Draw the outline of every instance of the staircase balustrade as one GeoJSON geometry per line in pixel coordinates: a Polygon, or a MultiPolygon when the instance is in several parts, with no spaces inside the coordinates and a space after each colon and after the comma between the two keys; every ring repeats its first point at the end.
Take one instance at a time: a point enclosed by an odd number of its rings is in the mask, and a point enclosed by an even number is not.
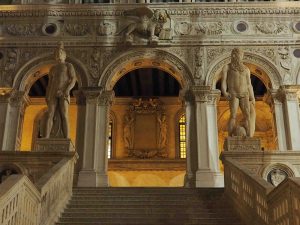
{"type": "Polygon", "coordinates": [[[275,187],[233,159],[223,159],[225,174],[224,178],[225,180],[225,192],[244,221],[252,225],[280,225],[284,224],[295,225],[299,225],[300,219],[300,178],[290,178],[285,180],[277,187],[275,187]]]}
{"type": "Polygon", "coordinates": [[[0,225],[52,225],[58,218],[58,217],[70,198],[72,194],[73,172],[75,160],[75,157],[71,159],[65,158],[55,165],[44,175],[40,179],[35,185],[24,175],[13,175],[8,177],[0,186],[0,225]]]}

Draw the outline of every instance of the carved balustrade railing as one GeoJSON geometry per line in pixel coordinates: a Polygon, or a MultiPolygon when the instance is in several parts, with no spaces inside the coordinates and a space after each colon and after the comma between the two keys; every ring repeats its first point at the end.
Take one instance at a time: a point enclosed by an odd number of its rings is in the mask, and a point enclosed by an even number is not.
{"type": "Polygon", "coordinates": [[[41,200],[39,191],[37,189],[27,177],[23,175],[11,175],[6,181],[0,185],[0,225],[16,225],[20,224],[29,225],[38,225],[39,218],[40,214],[40,206],[39,204],[41,200]]]}
{"type": "MultiPolygon", "coordinates": [[[[214,3],[235,2],[280,2],[295,1],[299,1],[297,0],[57,0],[57,4],[65,3],[74,4],[101,4],[105,3],[112,4],[124,4],[129,3],[127,4],[140,3],[147,3],[147,4],[151,3],[155,4],[156,3],[214,3]]],[[[44,4],[48,2],[44,0],[16,0],[11,4],[44,4]]],[[[55,4],[55,2],[51,1],[51,4],[55,4]]]]}
{"type": "Polygon", "coordinates": [[[244,221],[250,221],[251,225],[279,225],[283,224],[298,225],[300,221],[300,178],[291,178],[287,179],[276,188],[262,178],[256,175],[233,159],[223,160],[225,171],[224,177],[225,181],[225,192],[244,221]]]}
{"type": "Polygon", "coordinates": [[[275,225],[287,224],[294,225],[300,224],[300,178],[290,178],[282,183],[270,193],[268,197],[269,201],[268,200],[270,215],[270,224],[275,225]]]}
{"type": "Polygon", "coordinates": [[[75,158],[70,159],[68,158],[64,158],[54,166],[43,176],[40,179],[35,185],[24,175],[13,175],[8,177],[0,186],[0,224],[3,225],[53,225],[70,198],[72,193],[73,173],[75,158]]]}

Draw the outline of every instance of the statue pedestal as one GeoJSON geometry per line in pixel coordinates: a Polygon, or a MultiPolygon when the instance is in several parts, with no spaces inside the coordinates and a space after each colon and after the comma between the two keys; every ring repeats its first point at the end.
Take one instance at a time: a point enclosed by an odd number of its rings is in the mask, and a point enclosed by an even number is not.
{"type": "Polygon", "coordinates": [[[224,150],[227,151],[261,151],[261,145],[260,140],[259,138],[247,137],[228,137],[225,139],[224,146],[224,150]]]}
{"type": "Polygon", "coordinates": [[[45,152],[68,152],[75,151],[75,148],[71,140],[72,139],[62,138],[39,138],[41,139],[37,139],[35,144],[34,147],[34,151],[45,152]]]}

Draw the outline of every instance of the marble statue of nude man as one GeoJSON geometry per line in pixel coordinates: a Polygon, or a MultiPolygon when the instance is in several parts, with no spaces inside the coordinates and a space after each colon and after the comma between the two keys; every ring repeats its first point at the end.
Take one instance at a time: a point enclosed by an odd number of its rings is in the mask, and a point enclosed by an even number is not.
{"type": "Polygon", "coordinates": [[[246,131],[246,136],[251,137],[254,135],[255,125],[255,110],[254,105],[255,99],[250,77],[250,72],[249,68],[244,65],[242,61],[244,54],[241,48],[233,48],[231,55],[231,63],[223,67],[222,72],[222,77],[221,88],[223,95],[227,98],[229,102],[230,112],[230,118],[228,124],[228,130],[229,136],[234,136],[235,129],[239,127],[236,123],[236,118],[238,109],[240,106],[244,119],[244,123],[243,125],[246,131]]]}
{"type": "Polygon", "coordinates": [[[46,116],[46,122],[44,132],[44,137],[49,139],[53,124],[53,120],[56,110],[61,118],[62,124],[62,131],[64,139],[69,137],[68,109],[70,102],[70,91],[74,86],[76,82],[76,77],[74,68],[72,64],[65,62],[66,58],[66,53],[63,44],[61,42],[55,52],[55,58],[57,62],[50,70],[49,75],[49,81],[46,92],[46,100],[48,108],[46,116]]]}

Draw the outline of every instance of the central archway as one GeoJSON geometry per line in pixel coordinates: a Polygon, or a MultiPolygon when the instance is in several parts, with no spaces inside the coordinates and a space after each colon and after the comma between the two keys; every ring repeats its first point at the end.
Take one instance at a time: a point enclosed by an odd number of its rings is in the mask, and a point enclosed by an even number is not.
{"type": "Polygon", "coordinates": [[[178,158],[177,145],[179,131],[178,127],[179,119],[178,114],[183,112],[181,101],[179,99],[179,89],[188,86],[192,83],[192,77],[186,65],[176,57],[168,53],[156,50],[152,51],[146,50],[146,52],[132,52],[119,57],[106,69],[99,84],[106,90],[114,90],[116,97],[114,103],[111,107],[111,113],[115,118],[116,124],[112,124],[115,139],[118,140],[113,143],[115,148],[115,157],[109,160],[109,169],[108,173],[111,186],[183,186],[185,170],[185,159],[178,158]],[[149,79],[142,86],[152,85],[167,86],[176,82],[178,91],[153,90],[153,86],[145,91],[125,91],[126,94],[120,94],[120,83],[123,88],[127,85],[137,85],[129,83],[135,82],[142,83],[125,78],[130,77],[140,74],[140,79],[149,79]],[[135,135],[141,135],[136,139],[135,146],[131,149],[125,146],[124,136],[126,128],[125,117],[131,114],[134,118],[135,124],[134,128],[135,135]],[[166,115],[166,122],[169,132],[167,136],[167,151],[161,154],[155,149],[160,147],[154,143],[158,143],[159,133],[162,129],[158,122],[162,115],[166,115]],[[143,138],[141,133],[149,131],[147,135],[152,140],[149,146],[143,146],[143,138]],[[165,76],[169,76],[168,83],[162,84],[158,80],[165,76]],[[154,71],[159,74],[153,76],[149,75],[154,71]]]}

